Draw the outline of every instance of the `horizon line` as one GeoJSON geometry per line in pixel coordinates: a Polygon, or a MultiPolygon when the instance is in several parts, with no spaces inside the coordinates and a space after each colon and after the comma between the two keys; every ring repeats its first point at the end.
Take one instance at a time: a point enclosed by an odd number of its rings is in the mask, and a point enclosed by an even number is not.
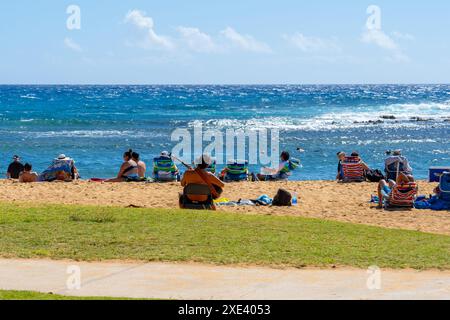
{"type": "Polygon", "coordinates": [[[138,84],[128,83],[87,83],[83,84],[79,83],[0,83],[0,86],[338,86],[365,85],[369,86],[380,85],[397,85],[401,86],[414,85],[450,85],[450,83],[442,83],[438,82],[434,83],[419,83],[421,82],[413,83],[388,83],[390,82],[382,83],[358,83],[353,83],[197,83],[199,84],[191,83],[144,83],[138,84]]]}

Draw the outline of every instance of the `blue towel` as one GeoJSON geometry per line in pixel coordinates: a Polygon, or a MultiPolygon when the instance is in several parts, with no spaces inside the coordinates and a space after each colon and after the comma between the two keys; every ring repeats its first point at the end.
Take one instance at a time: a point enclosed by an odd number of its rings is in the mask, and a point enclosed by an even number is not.
{"type": "Polygon", "coordinates": [[[417,209],[428,209],[436,211],[449,210],[450,210],[450,201],[445,201],[441,199],[440,199],[436,196],[434,196],[429,199],[422,197],[417,198],[413,206],[417,209]]]}

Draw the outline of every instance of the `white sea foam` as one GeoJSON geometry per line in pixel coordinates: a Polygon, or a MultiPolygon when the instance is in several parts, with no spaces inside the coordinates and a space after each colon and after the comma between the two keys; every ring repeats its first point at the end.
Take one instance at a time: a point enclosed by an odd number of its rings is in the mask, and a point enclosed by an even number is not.
{"type": "Polygon", "coordinates": [[[59,138],[63,137],[70,138],[121,138],[149,138],[160,137],[164,136],[153,131],[144,132],[146,131],[130,131],[108,130],[63,130],[61,131],[41,131],[37,132],[21,131],[15,132],[18,134],[28,136],[35,138],[59,138]]]}
{"type": "Polygon", "coordinates": [[[20,98],[27,99],[41,99],[37,97],[33,94],[28,94],[26,95],[21,95],[20,98]]]}
{"type": "MultiPolygon", "coordinates": [[[[395,104],[387,106],[370,108],[371,107],[359,107],[355,109],[348,108],[342,109],[335,109],[329,112],[307,118],[308,117],[270,117],[246,119],[210,119],[203,124],[208,128],[223,129],[229,128],[238,129],[271,129],[316,131],[345,129],[374,126],[395,128],[408,127],[413,128],[431,124],[435,125],[444,124],[450,125],[450,103],[423,103],[421,104],[395,104]]],[[[191,121],[190,126],[195,125],[196,121],[191,121]]]]}

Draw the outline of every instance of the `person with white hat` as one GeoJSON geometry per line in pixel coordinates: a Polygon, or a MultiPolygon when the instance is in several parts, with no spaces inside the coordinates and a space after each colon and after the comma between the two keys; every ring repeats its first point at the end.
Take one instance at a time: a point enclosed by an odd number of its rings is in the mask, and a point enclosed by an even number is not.
{"type": "MultiPolygon", "coordinates": [[[[210,189],[211,193],[213,199],[218,199],[222,193],[225,186],[223,182],[214,175],[206,170],[210,166],[212,162],[212,158],[208,154],[204,154],[196,159],[195,163],[197,165],[195,169],[191,168],[185,172],[181,181],[181,185],[185,187],[191,184],[203,185],[207,185],[210,189]]],[[[200,195],[187,195],[189,201],[202,202],[207,200],[207,195],[200,195]]],[[[181,197],[180,199],[180,206],[181,204],[181,197]]]]}

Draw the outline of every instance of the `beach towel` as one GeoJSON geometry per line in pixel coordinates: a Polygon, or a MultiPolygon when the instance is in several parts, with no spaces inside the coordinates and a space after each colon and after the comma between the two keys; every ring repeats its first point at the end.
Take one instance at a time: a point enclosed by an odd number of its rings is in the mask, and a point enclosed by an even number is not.
{"type": "Polygon", "coordinates": [[[227,182],[231,182],[248,181],[249,176],[248,167],[248,161],[244,160],[231,160],[233,161],[229,161],[226,167],[226,172],[223,179],[227,182]]]}
{"type": "Polygon", "coordinates": [[[415,202],[414,203],[414,207],[417,209],[427,209],[435,211],[441,211],[445,210],[449,211],[450,209],[450,201],[446,201],[441,199],[436,195],[428,199],[429,198],[423,197],[417,198],[415,202]]]}
{"type": "Polygon", "coordinates": [[[341,168],[341,180],[344,182],[361,182],[365,181],[365,176],[364,167],[360,158],[358,157],[346,157],[342,163],[341,168]]]}
{"type": "Polygon", "coordinates": [[[38,180],[42,182],[50,182],[58,180],[61,181],[72,181],[74,178],[74,160],[70,159],[55,159],[49,167],[43,172],[39,176],[38,180]]]}

